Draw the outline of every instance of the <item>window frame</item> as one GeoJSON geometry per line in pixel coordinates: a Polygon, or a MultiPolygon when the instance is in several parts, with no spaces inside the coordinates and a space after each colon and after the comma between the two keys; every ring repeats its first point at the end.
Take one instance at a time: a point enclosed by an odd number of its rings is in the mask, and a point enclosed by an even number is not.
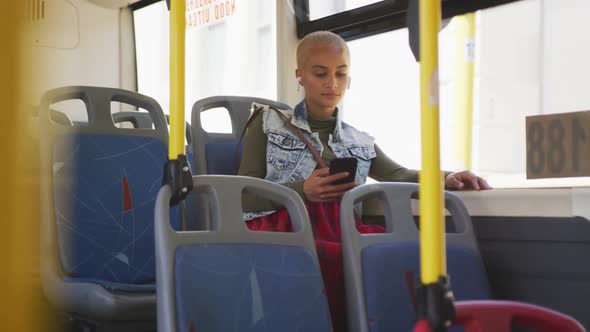
{"type": "MultiPolygon", "coordinates": [[[[312,32],[326,30],[336,33],[348,41],[407,27],[407,10],[410,0],[385,0],[314,20],[309,19],[309,0],[293,0],[294,2],[298,38],[300,39],[312,32]]],[[[442,0],[442,15],[443,19],[483,9],[515,2],[520,0],[442,0]]]]}
{"type": "Polygon", "coordinates": [[[140,0],[129,5],[129,8],[133,11],[146,7],[153,4],[165,0],[140,0]]]}

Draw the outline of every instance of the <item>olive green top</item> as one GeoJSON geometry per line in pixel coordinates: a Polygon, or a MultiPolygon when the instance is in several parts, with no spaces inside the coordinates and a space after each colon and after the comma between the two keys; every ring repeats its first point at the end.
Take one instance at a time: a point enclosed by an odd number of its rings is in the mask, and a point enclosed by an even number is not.
{"type": "MultiPolygon", "coordinates": [[[[247,130],[243,143],[243,150],[241,162],[238,174],[240,175],[254,177],[264,179],[266,175],[266,168],[267,162],[266,158],[267,142],[267,137],[263,130],[263,123],[262,116],[257,116],[252,122],[247,130]]],[[[405,168],[389,158],[385,154],[376,144],[375,146],[376,157],[371,162],[369,173],[369,177],[381,182],[385,181],[394,182],[418,182],[418,171],[405,168]]],[[[328,144],[328,138],[334,131],[337,120],[335,116],[326,120],[317,119],[308,113],[308,119],[311,131],[318,133],[321,142],[323,146],[322,158],[328,163],[336,157],[328,144]]],[[[263,211],[274,210],[279,207],[269,201],[252,194],[244,194],[242,201],[244,212],[263,211]]],[[[303,186],[304,180],[283,183],[281,184],[296,191],[305,202],[306,200],[303,190],[303,186]]]]}

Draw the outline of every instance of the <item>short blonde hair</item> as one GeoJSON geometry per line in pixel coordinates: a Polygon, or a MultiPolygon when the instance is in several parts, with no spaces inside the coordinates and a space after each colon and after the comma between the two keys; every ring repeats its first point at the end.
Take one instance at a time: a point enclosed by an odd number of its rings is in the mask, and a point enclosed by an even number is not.
{"type": "Polygon", "coordinates": [[[350,58],[350,54],[349,49],[345,41],[338,35],[334,33],[327,31],[316,31],[318,32],[313,32],[304,37],[300,42],[297,48],[296,54],[297,60],[297,67],[302,69],[306,55],[307,50],[312,47],[334,47],[344,49],[349,60],[350,58]]]}

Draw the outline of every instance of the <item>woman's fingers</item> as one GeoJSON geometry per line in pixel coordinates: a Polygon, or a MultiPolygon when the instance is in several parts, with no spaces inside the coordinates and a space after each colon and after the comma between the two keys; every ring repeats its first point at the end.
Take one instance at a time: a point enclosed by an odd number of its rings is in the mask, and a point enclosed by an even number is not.
{"type": "Polygon", "coordinates": [[[331,175],[329,175],[329,168],[316,169],[304,183],[304,194],[308,201],[332,201],[340,199],[344,194],[347,191],[359,185],[353,182],[334,185],[331,183],[345,178],[350,174],[347,172],[343,172],[331,175]]]}
{"type": "Polygon", "coordinates": [[[358,186],[358,184],[354,182],[344,184],[336,185],[328,185],[324,186],[322,192],[320,193],[320,197],[322,200],[327,199],[333,199],[342,197],[347,191],[357,186],[358,186]]]}
{"type": "Polygon", "coordinates": [[[492,187],[488,184],[486,180],[480,177],[477,179],[479,180],[479,184],[481,189],[486,190],[492,189],[492,187]]]}
{"type": "Polygon", "coordinates": [[[312,172],[312,176],[327,177],[329,174],[329,168],[325,167],[327,168],[322,168],[315,170],[312,172]]]}
{"type": "Polygon", "coordinates": [[[340,172],[340,173],[329,175],[323,178],[323,183],[328,184],[332,183],[339,180],[346,178],[349,174],[348,172],[340,172]]]}
{"type": "Polygon", "coordinates": [[[447,181],[447,186],[452,189],[456,189],[458,190],[463,189],[463,184],[460,180],[456,178],[454,174],[452,174],[448,176],[447,181]]]}

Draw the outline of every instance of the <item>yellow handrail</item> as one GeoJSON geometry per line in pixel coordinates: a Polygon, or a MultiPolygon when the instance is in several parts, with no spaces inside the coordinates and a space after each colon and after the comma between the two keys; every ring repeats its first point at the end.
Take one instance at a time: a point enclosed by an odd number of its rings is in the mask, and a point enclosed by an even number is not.
{"type": "Polygon", "coordinates": [[[475,13],[469,13],[464,15],[458,16],[453,19],[456,27],[455,71],[456,79],[454,98],[454,120],[453,122],[455,127],[453,141],[454,149],[453,160],[463,168],[468,170],[472,170],[472,144],[473,112],[473,99],[475,32],[475,13]]]}
{"type": "Polygon", "coordinates": [[[440,0],[419,0],[420,65],[421,107],[422,170],[420,174],[420,242],[421,280],[422,284],[429,284],[436,283],[440,277],[446,274],[443,214],[444,205],[443,200],[443,179],[440,166],[439,131],[439,90],[438,67],[438,33],[440,29],[441,5],[440,0]]]}
{"type": "MultiPolygon", "coordinates": [[[[0,331],[54,331],[55,315],[51,311],[49,305],[43,299],[41,283],[39,276],[39,261],[44,259],[40,254],[38,236],[40,225],[40,203],[39,187],[41,180],[38,167],[38,140],[31,137],[31,124],[38,124],[30,114],[30,110],[25,106],[36,102],[24,96],[31,96],[31,91],[36,91],[44,80],[40,73],[28,69],[40,59],[34,56],[32,42],[34,35],[30,20],[26,20],[27,9],[25,1],[0,1],[0,18],[2,22],[0,33],[3,48],[0,54],[0,99],[2,103],[2,119],[0,126],[3,138],[0,142],[0,153],[3,157],[0,167],[3,188],[0,192],[0,210],[2,214],[0,221],[0,274],[0,331]]],[[[59,75],[58,70],[54,70],[55,75],[59,75]]]]}
{"type": "Polygon", "coordinates": [[[169,152],[169,160],[173,160],[177,159],[179,155],[185,155],[185,150],[184,138],[185,134],[185,108],[185,33],[186,29],[185,22],[185,17],[186,5],[185,0],[171,0],[170,3],[170,99],[170,129],[169,152]]]}

